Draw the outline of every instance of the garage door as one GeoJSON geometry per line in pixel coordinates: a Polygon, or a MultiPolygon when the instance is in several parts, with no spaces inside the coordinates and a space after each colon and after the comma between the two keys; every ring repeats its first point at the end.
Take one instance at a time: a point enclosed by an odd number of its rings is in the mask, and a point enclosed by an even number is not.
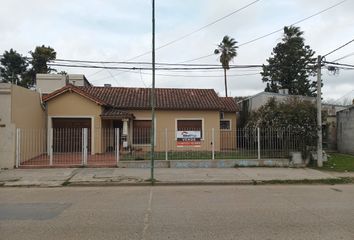
{"type": "Polygon", "coordinates": [[[88,150],[90,153],[91,145],[91,118],[52,118],[53,134],[53,148],[54,152],[82,152],[82,129],[88,128],[88,150]]]}

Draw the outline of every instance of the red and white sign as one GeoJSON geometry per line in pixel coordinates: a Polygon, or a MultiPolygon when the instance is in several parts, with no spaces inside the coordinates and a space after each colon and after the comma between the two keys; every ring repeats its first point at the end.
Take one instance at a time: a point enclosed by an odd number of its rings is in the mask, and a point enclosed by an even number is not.
{"type": "Polygon", "coordinates": [[[200,147],[201,143],[201,131],[177,131],[177,146],[180,147],[188,147],[186,146],[193,147],[200,147]]]}

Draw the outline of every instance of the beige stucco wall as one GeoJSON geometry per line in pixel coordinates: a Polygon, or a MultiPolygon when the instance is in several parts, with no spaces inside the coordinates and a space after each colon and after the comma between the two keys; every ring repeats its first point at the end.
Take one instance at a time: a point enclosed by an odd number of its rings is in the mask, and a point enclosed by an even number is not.
{"type": "MultiPolygon", "coordinates": [[[[219,116],[219,111],[162,111],[156,110],[156,151],[165,151],[166,143],[168,149],[176,151],[189,151],[193,150],[200,151],[210,151],[212,148],[211,141],[212,143],[212,128],[214,128],[215,140],[215,151],[219,151],[220,147],[219,116]],[[203,139],[200,147],[177,147],[176,142],[176,123],[177,119],[199,119],[203,120],[203,139]],[[168,141],[165,141],[165,129],[167,129],[167,137],[168,141]]],[[[151,111],[130,111],[133,113],[137,120],[151,119],[151,111]]],[[[138,146],[134,147],[139,148],[147,149],[150,147],[138,146]]]]}
{"type": "Polygon", "coordinates": [[[12,85],[12,103],[11,110],[12,116],[11,114],[12,121],[16,126],[16,128],[33,129],[44,129],[46,126],[45,111],[41,104],[40,95],[38,92],[14,85],[12,85]]]}
{"type": "Polygon", "coordinates": [[[65,86],[66,84],[66,75],[56,74],[37,74],[36,77],[36,82],[37,86],[36,87],[38,91],[43,93],[44,94],[48,94],[65,86]]]}
{"type": "Polygon", "coordinates": [[[229,130],[220,130],[220,144],[221,150],[235,150],[237,145],[237,134],[236,132],[237,128],[237,124],[236,113],[224,113],[224,119],[226,120],[230,120],[231,122],[231,129],[229,130]]]}
{"type": "Polygon", "coordinates": [[[41,104],[41,96],[38,92],[14,85],[12,85],[12,98],[11,115],[12,121],[15,125],[17,129],[21,129],[19,142],[20,146],[20,161],[22,161],[36,157],[42,154],[46,151],[46,136],[45,132],[46,124],[46,115],[44,107],[41,104]]]}
{"type": "Polygon", "coordinates": [[[13,168],[15,159],[15,126],[11,122],[11,84],[4,83],[0,83],[0,168],[13,168]]]}
{"type": "MultiPolygon", "coordinates": [[[[45,112],[40,103],[40,95],[38,92],[14,85],[1,83],[0,86],[0,127],[0,152],[0,168],[13,168],[15,164],[16,138],[16,128],[21,129],[22,133],[26,129],[44,129],[46,125],[45,122],[45,112]]],[[[41,139],[31,139],[31,144],[36,144],[36,149],[27,154],[30,158],[39,154],[42,146],[46,142],[41,139]]],[[[23,147],[25,142],[24,138],[20,138],[20,156],[24,156],[26,149],[23,147]]]]}
{"type": "Polygon", "coordinates": [[[69,118],[78,117],[87,118],[91,118],[91,122],[92,126],[91,133],[93,137],[93,141],[91,142],[92,150],[93,154],[101,151],[102,146],[101,145],[101,138],[98,129],[102,128],[100,115],[102,112],[102,107],[94,102],[75,93],[71,92],[67,92],[47,102],[48,123],[48,127],[51,128],[51,118],[56,117],[65,117],[69,118]]]}
{"type": "Polygon", "coordinates": [[[0,124],[5,125],[10,124],[11,122],[11,84],[5,83],[0,83],[0,124]]]}

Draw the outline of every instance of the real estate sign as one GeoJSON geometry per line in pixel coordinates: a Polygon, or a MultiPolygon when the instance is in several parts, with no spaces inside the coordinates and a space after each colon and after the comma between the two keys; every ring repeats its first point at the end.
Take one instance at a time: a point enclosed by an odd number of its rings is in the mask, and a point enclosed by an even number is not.
{"type": "Polygon", "coordinates": [[[177,131],[177,147],[186,147],[184,146],[199,147],[201,144],[201,131],[177,131]]]}

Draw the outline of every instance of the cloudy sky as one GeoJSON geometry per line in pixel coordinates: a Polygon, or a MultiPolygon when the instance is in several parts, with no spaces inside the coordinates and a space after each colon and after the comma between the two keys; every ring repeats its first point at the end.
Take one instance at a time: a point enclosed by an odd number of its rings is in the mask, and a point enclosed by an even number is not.
{"type": "MultiPolygon", "coordinates": [[[[38,45],[49,45],[57,51],[57,58],[108,61],[127,61],[151,49],[151,0],[63,0],[59,1],[37,0],[1,0],[0,17],[0,52],[13,48],[25,56],[38,45]]],[[[211,54],[224,35],[229,35],[234,38],[241,44],[291,24],[299,20],[312,15],[341,1],[341,0],[262,0],[247,8],[175,43],[160,49],[156,53],[156,62],[179,63],[211,54]]],[[[156,0],[156,43],[158,47],[192,32],[254,1],[252,0],[156,0]]],[[[325,54],[354,38],[354,0],[347,0],[343,4],[297,25],[305,32],[306,43],[318,54],[325,54]]],[[[223,75],[222,69],[211,72],[158,72],[156,86],[161,87],[196,88],[213,88],[224,96],[223,75]]],[[[117,86],[147,87],[151,85],[151,73],[147,71],[131,71],[64,68],[68,73],[82,73],[95,85],[111,84],[117,86]]],[[[270,55],[274,46],[281,40],[282,31],[270,36],[238,48],[238,55],[232,64],[263,64],[270,55]]],[[[229,70],[229,88],[231,96],[242,96],[254,94],[263,90],[264,86],[257,71],[251,70],[229,70]]],[[[354,70],[342,70],[335,76],[324,70],[324,99],[337,99],[354,90],[354,70]]],[[[354,43],[327,57],[328,62],[343,56],[354,52],[354,43]]],[[[202,63],[215,64],[219,61],[216,56],[210,56],[191,63],[202,63]]],[[[133,60],[136,61],[150,61],[152,55],[148,54],[133,60]]],[[[348,64],[354,64],[354,55],[341,61],[348,64]]]]}

